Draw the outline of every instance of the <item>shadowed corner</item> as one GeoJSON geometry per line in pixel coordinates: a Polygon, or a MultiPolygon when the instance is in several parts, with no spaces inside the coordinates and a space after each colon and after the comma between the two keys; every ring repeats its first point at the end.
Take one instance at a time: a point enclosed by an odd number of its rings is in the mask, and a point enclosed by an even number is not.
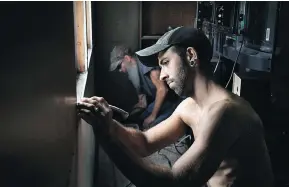
{"type": "Polygon", "coordinates": [[[0,153],[0,186],[13,187],[44,187],[48,186],[47,187],[52,185],[54,181],[51,177],[51,173],[49,174],[45,169],[45,167],[41,167],[41,166],[36,164],[34,160],[29,160],[26,158],[21,158],[9,155],[5,155],[2,153],[0,153]]]}

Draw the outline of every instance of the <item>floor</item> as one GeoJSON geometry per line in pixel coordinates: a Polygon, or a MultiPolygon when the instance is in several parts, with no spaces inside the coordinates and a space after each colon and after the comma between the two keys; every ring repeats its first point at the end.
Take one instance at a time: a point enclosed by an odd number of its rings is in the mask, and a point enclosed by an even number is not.
{"type": "MultiPolygon", "coordinates": [[[[99,156],[100,160],[99,167],[99,178],[97,187],[134,187],[134,186],[117,168],[111,161],[103,150],[100,148],[99,156]]],[[[177,142],[176,143],[166,147],[155,153],[147,157],[153,163],[167,167],[169,167],[174,164],[179,157],[186,151],[188,147],[183,143],[182,139],[186,137],[183,137],[177,142]]]]}

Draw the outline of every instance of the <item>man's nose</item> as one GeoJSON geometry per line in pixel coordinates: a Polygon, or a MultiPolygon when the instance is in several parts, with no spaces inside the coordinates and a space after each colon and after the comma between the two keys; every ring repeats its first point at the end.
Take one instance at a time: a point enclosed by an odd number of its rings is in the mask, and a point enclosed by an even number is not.
{"type": "Polygon", "coordinates": [[[160,74],[160,79],[161,81],[165,81],[168,77],[168,75],[162,68],[160,74]]]}

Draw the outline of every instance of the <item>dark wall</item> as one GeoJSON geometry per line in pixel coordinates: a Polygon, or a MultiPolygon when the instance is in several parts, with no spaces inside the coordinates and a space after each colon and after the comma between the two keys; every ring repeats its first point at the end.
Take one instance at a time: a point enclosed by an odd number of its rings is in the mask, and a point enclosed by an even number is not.
{"type": "Polygon", "coordinates": [[[132,85],[128,80],[126,76],[118,72],[108,73],[110,51],[111,51],[114,45],[120,44],[124,44],[131,47],[133,50],[137,50],[139,43],[139,2],[105,2],[92,2],[93,12],[93,35],[95,47],[95,80],[96,94],[105,98],[109,103],[120,107],[126,110],[130,109],[137,99],[132,85]]]}
{"type": "MultiPolygon", "coordinates": [[[[93,36],[95,49],[93,54],[95,73],[94,78],[95,90],[95,95],[104,97],[109,103],[129,111],[133,105],[137,102],[137,96],[135,90],[126,75],[116,72],[108,72],[110,52],[115,44],[124,44],[131,47],[133,50],[137,50],[139,45],[139,2],[110,2],[92,2],[93,26],[93,36]]],[[[100,187],[105,186],[126,186],[128,183],[127,179],[119,172],[104,152],[100,147],[98,156],[96,154],[95,167],[95,185],[100,187]]]]}
{"type": "Polygon", "coordinates": [[[275,173],[278,183],[285,184],[289,184],[288,174],[289,176],[289,151],[288,147],[289,139],[289,120],[288,116],[289,106],[289,62],[289,35],[288,37],[289,29],[287,26],[289,17],[289,2],[280,2],[280,7],[279,20],[277,23],[277,37],[275,38],[276,44],[276,48],[275,53],[272,60],[272,84],[271,88],[272,96],[272,118],[270,132],[272,134],[272,138],[270,140],[272,151],[272,156],[271,156],[275,173]]]}
{"type": "Polygon", "coordinates": [[[276,45],[276,49],[274,57],[273,55],[272,70],[272,88],[274,105],[279,108],[279,117],[278,124],[288,128],[289,121],[288,120],[288,115],[287,113],[289,109],[289,102],[288,98],[289,92],[289,65],[288,61],[289,59],[288,55],[289,51],[289,38],[288,34],[289,32],[289,28],[284,26],[288,22],[289,16],[288,7],[289,9],[289,2],[281,2],[280,14],[279,15],[279,20],[277,23],[277,30],[276,45]]]}
{"type": "Polygon", "coordinates": [[[73,2],[0,2],[0,22],[1,26],[0,33],[1,40],[0,51],[0,91],[0,169],[0,186],[11,187],[67,187],[72,163],[72,156],[76,140],[76,124],[74,103],[76,91],[75,82],[76,77],[74,43],[73,8],[73,2]]]}
{"type": "Polygon", "coordinates": [[[139,39],[139,13],[140,15],[139,6],[139,2],[121,2],[114,1],[110,2],[93,2],[94,14],[95,23],[93,27],[93,31],[95,35],[95,43],[98,51],[101,55],[101,59],[105,61],[109,60],[109,54],[112,47],[116,44],[124,44],[130,46],[134,50],[138,49],[139,39]]]}
{"type": "Polygon", "coordinates": [[[174,28],[182,25],[184,26],[193,25],[195,20],[197,7],[197,1],[151,1],[147,2],[142,2],[142,26],[143,24],[142,31],[142,35],[161,35],[168,29],[168,25],[174,28]]]}

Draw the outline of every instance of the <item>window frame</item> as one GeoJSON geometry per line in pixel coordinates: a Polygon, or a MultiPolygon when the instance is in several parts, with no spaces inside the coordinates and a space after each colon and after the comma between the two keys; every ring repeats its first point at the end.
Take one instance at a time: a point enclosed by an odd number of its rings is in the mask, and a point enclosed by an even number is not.
{"type": "Polygon", "coordinates": [[[91,5],[91,1],[74,1],[73,3],[74,21],[75,43],[75,51],[76,67],[78,72],[81,73],[86,72],[88,69],[93,46],[92,35],[92,26],[91,5]]]}

